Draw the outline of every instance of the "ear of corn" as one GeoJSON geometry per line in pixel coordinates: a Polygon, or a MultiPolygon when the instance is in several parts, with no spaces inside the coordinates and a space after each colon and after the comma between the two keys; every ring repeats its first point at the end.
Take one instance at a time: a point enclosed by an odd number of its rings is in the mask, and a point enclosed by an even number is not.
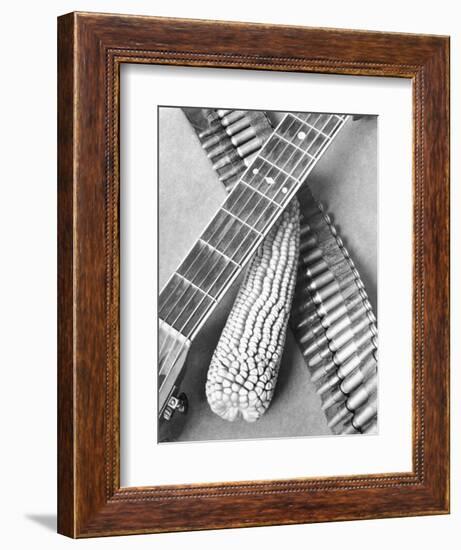
{"type": "Polygon", "coordinates": [[[241,415],[247,422],[255,422],[267,409],[272,399],[280,365],[291,307],[296,277],[299,245],[299,205],[295,198],[287,208],[258,249],[248,269],[211,361],[207,376],[206,393],[209,405],[216,414],[232,422],[241,415]]]}

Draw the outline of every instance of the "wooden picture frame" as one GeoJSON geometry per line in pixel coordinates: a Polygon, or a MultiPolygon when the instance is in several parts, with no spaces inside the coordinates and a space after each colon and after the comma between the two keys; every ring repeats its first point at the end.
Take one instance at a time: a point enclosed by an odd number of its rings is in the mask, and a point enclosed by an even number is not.
{"type": "Polygon", "coordinates": [[[58,19],[58,232],[58,309],[58,532],[73,538],[129,534],[437,514],[449,513],[449,41],[448,37],[130,16],[72,13],[58,19]],[[413,471],[377,475],[148,487],[120,487],[119,274],[119,85],[121,63],[133,63],[306,72],[353,75],[402,77],[412,79],[414,112],[413,145],[414,218],[413,287],[413,471]]]}

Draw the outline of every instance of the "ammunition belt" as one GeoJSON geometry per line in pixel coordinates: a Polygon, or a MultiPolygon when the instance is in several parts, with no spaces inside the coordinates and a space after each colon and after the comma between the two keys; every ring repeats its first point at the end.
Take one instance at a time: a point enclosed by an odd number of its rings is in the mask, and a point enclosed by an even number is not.
{"type": "MultiPolygon", "coordinates": [[[[321,204],[315,200],[305,183],[297,195],[301,213],[300,254],[296,291],[291,316],[291,324],[317,392],[320,396],[329,427],[335,434],[364,433],[377,433],[377,335],[376,320],[361,278],[337,230],[321,204]]],[[[184,112],[194,129],[221,182],[229,193],[240,176],[253,161],[273,129],[264,112],[184,108],[184,112]]]]}

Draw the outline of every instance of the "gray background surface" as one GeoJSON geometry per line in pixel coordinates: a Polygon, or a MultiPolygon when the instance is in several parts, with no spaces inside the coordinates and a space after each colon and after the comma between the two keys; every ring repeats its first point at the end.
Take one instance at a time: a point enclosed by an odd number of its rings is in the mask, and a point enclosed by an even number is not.
{"type": "MultiPolygon", "coordinates": [[[[207,404],[204,388],[208,366],[238,288],[238,279],[193,343],[188,359],[182,389],[187,393],[190,405],[188,414],[171,423],[170,439],[180,441],[292,436],[314,436],[331,434],[300,351],[289,328],[275,393],[270,407],[263,417],[254,424],[238,421],[230,423],[213,414],[207,404]]],[[[324,203],[361,274],[372,305],[376,312],[377,244],[377,117],[366,117],[359,120],[348,122],[309,176],[308,182],[315,197],[324,203]]],[[[201,147],[192,128],[180,108],[160,108],[159,113],[159,288],[161,289],[224,200],[226,195],[201,147]]],[[[281,118],[278,113],[270,113],[274,124],[281,118]]]]}

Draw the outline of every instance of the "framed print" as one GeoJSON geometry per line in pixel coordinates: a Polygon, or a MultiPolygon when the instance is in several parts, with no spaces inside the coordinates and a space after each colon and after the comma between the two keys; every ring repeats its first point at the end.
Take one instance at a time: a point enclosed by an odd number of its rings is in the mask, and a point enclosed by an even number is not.
{"type": "Polygon", "coordinates": [[[58,19],[58,199],[59,266],[58,401],[58,531],[68,536],[81,537],[449,513],[449,42],[447,37],[84,13],[71,13],[58,19]]]}

